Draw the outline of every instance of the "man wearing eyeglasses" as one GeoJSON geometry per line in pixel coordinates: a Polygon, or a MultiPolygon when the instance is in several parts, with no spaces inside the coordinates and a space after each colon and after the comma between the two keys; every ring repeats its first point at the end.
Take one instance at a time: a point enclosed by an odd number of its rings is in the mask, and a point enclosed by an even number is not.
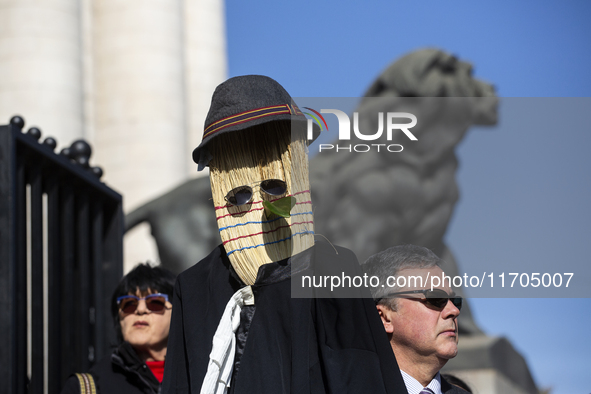
{"type": "Polygon", "coordinates": [[[427,248],[411,245],[393,247],[372,256],[362,265],[369,276],[379,277],[380,285],[371,289],[380,316],[401,371],[409,394],[445,394],[466,393],[466,391],[451,385],[440,376],[439,371],[449,360],[458,354],[458,317],[462,304],[462,298],[455,295],[448,280],[431,289],[431,277],[442,278],[443,272],[439,265],[440,259],[427,248]]]}

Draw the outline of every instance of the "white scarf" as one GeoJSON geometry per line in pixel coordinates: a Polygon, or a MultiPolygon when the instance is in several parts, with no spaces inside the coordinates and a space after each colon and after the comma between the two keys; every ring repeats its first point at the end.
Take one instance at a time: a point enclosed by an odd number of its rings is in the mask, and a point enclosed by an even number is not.
{"type": "Polygon", "coordinates": [[[251,286],[247,286],[237,291],[229,300],[214,335],[212,345],[212,350],[209,357],[209,361],[206,375],[201,388],[200,394],[225,394],[230,384],[233,368],[235,352],[236,342],[235,334],[240,324],[240,314],[243,305],[254,305],[254,296],[251,286]]]}

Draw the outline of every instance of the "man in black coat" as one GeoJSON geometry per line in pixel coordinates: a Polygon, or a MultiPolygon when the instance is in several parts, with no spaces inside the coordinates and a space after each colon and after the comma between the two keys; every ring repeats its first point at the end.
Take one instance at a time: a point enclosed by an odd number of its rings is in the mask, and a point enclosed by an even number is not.
{"type": "Polygon", "coordinates": [[[457,319],[462,305],[462,298],[455,295],[451,287],[451,279],[447,278],[439,266],[440,260],[433,252],[426,248],[412,245],[394,246],[372,256],[362,265],[368,276],[377,277],[384,286],[373,287],[372,291],[376,306],[398,363],[409,394],[461,394],[467,391],[450,384],[440,375],[439,371],[449,360],[457,355],[458,331],[457,319]]]}
{"type": "Polygon", "coordinates": [[[329,287],[312,285],[312,279],[338,275],[359,277],[363,275],[356,258],[351,251],[314,240],[313,221],[308,178],[305,133],[306,119],[283,88],[274,80],[259,75],[231,78],[216,89],[206,121],[203,141],[192,156],[201,169],[209,164],[214,207],[223,244],[179,276],[175,288],[174,305],[163,385],[164,394],[194,393],[407,393],[398,367],[370,295],[366,289],[356,288],[333,292],[329,287]]]}

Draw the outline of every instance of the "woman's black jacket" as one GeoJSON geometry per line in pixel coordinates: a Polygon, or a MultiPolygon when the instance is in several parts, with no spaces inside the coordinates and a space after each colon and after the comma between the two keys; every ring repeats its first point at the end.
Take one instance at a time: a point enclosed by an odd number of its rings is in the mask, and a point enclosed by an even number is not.
{"type": "MultiPolygon", "coordinates": [[[[95,381],[97,388],[99,394],[156,394],[160,393],[160,384],[146,364],[142,361],[129,343],[125,342],[110,355],[104,358],[92,367],[89,372],[91,373],[95,381]]],[[[66,382],[61,394],[78,394],[81,392],[79,383],[76,376],[71,376],[66,382]]]]}

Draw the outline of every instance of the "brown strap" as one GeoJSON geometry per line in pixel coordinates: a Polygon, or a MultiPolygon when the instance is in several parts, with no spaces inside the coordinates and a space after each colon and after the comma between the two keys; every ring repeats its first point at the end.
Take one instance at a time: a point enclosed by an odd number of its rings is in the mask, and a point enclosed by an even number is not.
{"type": "Polygon", "coordinates": [[[82,394],[97,394],[95,383],[93,378],[91,374],[87,373],[77,373],[75,374],[78,379],[80,385],[81,393],[82,394]]]}

